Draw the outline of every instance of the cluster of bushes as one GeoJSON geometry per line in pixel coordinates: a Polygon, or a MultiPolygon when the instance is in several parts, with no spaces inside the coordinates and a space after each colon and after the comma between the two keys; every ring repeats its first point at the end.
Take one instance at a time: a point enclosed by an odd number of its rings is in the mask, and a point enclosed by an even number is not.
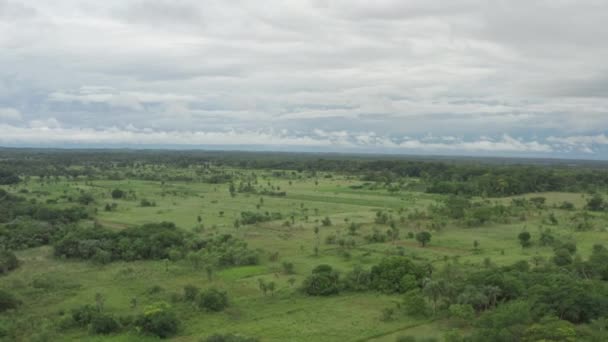
{"type": "MultiPolygon", "coordinates": [[[[448,263],[443,270],[434,273],[432,278],[425,280],[420,288],[407,293],[401,306],[409,315],[446,315],[462,324],[472,326],[473,330],[471,336],[449,339],[455,341],[529,341],[552,340],[566,341],[583,340],[586,333],[584,327],[579,325],[608,316],[608,285],[605,281],[608,274],[608,249],[600,245],[595,245],[589,259],[585,261],[576,257],[568,263],[560,264],[556,260],[534,261],[535,267],[531,267],[527,261],[521,261],[509,266],[496,267],[489,264],[483,270],[467,269],[466,265],[448,263]]],[[[599,340],[608,338],[605,331],[599,340]]],[[[567,250],[567,247],[561,247],[557,250],[567,250]]],[[[565,244],[556,242],[556,246],[565,244]]]]}
{"type": "Polygon", "coordinates": [[[16,217],[27,217],[41,221],[46,221],[52,223],[73,223],[89,217],[88,212],[84,207],[57,208],[53,208],[39,204],[34,201],[27,201],[22,197],[13,195],[0,188],[0,223],[5,223],[13,221],[16,217]]]}
{"type": "Polygon", "coordinates": [[[20,182],[20,180],[19,176],[15,173],[7,170],[1,169],[0,170],[0,185],[9,185],[16,184],[20,182]]]}
{"type": "Polygon", "coordinates": [[[224,310],[229,304],[227,292],[215,288],[211,288],[201,292],[198,287],[191,285],[184,286],[184,292],[183,296],[184,300],[194,303],[199,309],[210,312],[219,312],[224,310]]]}
{"type": "Polygon", "coordinates": [[[168,258],[171,250],[177,248],[182,248],[186,246],[186,233],[178,228],[172,223],[162,222],[163,223],[147,224],[136,227],[131,227],[117,232],[100,227],[94,228],[80,228],[70,232],[55,244],[55,255],[69,258],[92,259],[102,262],[117,260],[161,259],[168,258]]]}
{"type": "Polygon", "coordinates": [[[29,248],[53,243],[63,237],[70,231],[74,229],[74,224],[79,221],[89,217],[87,210],[82,207],[74,207],[59,209],[45,206],[27,201],[23,198],[9,194],[0,189],[0,246],[13,250],[29,248]]]}
{"type": "Polygon", "coordinates": [[[136,260],[165,259],[178,260],[188,256],[193,260],[197,259],[200,263],[212,263],[218,266],[251,265],[259,263],[259,253],[249,249],[246,243],[227,234],[207,239],[199,239],[191,233],[180,229],[170,222],[162,222],[127,228],[120,231],[114,231],[100,227],[92,228],[81,228],[71,231],[54,245],[55,256],[90,260],[101,263],[106,263],[117,260],[131,261],[136,260]]]}
{"type": "Polygon", "coordinates": [[[232,334],[228,333],[230,334],[215,334],[208,337],[200,341],[203,342],[259,342],[259,339],[251,337],[247,337],[239,335],[232,334]]]}
{"type": "Polygon", "coordinates": [[[247,243],[244,241],[236,238],[229,234],[223,234],[200,242],[197,247],[199,247],[202,254],[202,258],[208,263],[221,267],[236,266],[251,265],[255,265],[259,263],[260,255],[259,251],[249,249],[247,243]]]}
{"type": "Polygon", "coordinates": [[[167,338],[176,334],[179,327],[179,322],[174,312],[165,303],[160,303],[145,308],[143,313],[136,316],[120,316],[118,317],[105,313],[100,306],[86,305],[81,306],[72,310],[70,315],[60,323],[63,329],[67,329],[72,327],[87,328],[91,333],[105,335],[119,332],[125,330],[133,329],[147,335],[155,336],[161,338],[167,338]]]}
{"type": "Polygon", "coordinates": [[[270,221],[275,220],[279,220],[283,219],[283,215],[278,212],[272,212],[274,213],[266,212],[264,213],[248,211],[241,212],[240,224],[245,225],[249,224],[253,224],[270,221]]]}
{"type": "Polygon", "coordinates": [[[342,290],[353,291],[362,291],[373,290],[385,293],[403,293],[416,288],[420,288],[424,278],[430,276],[431,268],[428,264],[416,263],[406,257],[397,256],[383,259],[379,264],[373,266],[369,271],[357,266],[350,272],[346,273],[343,277],[329,265],[318,265],[312,272],[303,282],[302,289],[306,294],[314,296],[324,296],[336,294],[342,290]]]}

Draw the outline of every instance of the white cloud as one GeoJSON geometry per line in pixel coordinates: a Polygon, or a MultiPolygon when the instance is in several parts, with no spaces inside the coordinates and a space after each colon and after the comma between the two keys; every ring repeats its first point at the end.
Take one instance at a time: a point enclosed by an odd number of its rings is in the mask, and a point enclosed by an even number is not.
{"type": "Polygon", "coordinates": [[[4,107],[5,108],[0,107],[0,122],[7,121],[20,121],[22,118],[20,111],[14,108],[10,108],[4,107]]]}
{"type": "Polygon", "coordinates": [[[413,140],[407,140],[399,144],[399,147],[404,148],[418,150],[441,151],[455,151],[478,152],[517,152],[528,153],[532,152],[549,153],[553,151],[553,147],[548,144],[541,143],[537,141],[524,141],[513,138],[506,134],[498,141],[483,139],[473,141],[449,140],[454,137],[445,138],[440,136],[439,141],[452,141],[450,142],[426,142],[431,139],[413,140]]]}
{"type": "Polygon", "coordinates": [[[608,132],[608,72],[603,61],[608,60],[608,25],[608,2],[590,0],[489,2],[480,0],[349,1],[345,0],[268,1],[262,6],[254,1],[135,0],[75,1],[0,0],[0,66],[0,87],[0,123],[21,121],[33,127],[61,127],[78,132],[105,132],[105,127],[116,127],[118,131],[131,131],[129,124],[175,134],[158,135],[166,142],[182,133],[221,131],[256,132],[285,130],[346,147],[361,145],[405,149],[410,146],[420,149],[461,153],[470,151],[540,153],[598,150],[599,142],[549,142],[534,137],[563,137],[590,136],[608,132]],[[6,108],[22,110],[22,114],[6,114],[6,108]],[[499,139],[473,138],[482,134],[499,139]]]}

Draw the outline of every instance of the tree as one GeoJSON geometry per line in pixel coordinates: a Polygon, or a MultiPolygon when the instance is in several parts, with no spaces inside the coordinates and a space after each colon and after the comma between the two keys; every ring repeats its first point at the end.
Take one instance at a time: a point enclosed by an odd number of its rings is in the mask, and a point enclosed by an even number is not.
{"type": "Polygon", "coordinates": [[[19,266],[19,261],[16,256],[12,251],[4,249],[0,249],[0,275],[8,272],[15,269],[19,266]]]}
{"type": "Polygon", "coordinates": [[[94,202],[95,200],[91,193],[84,193],[83,194],[82,193],[78,199],[79,204],[88,205],[94,202]]]}
{"type": "Polygon", "coordinates": [[[8,292],[1,289],[0,290],[0,312],[3,312],[10,309],[16,309],[21,303],[15,296],[8,292]]]}
{"type": "Polygon", "coordinates": [[[119,189],[114,189],[111,193],[112,198],[115,199],[120,199],[124,197],[125,195],[124,191],[123,191],[119,189]]]}
{"type": "Polygon", "coordinates": [[[531,245],[530,238],[531,240],[531,236],[529,232],[525,231],[518,234],[518,238],[520,243],[523,248],[529,247],[531,245]]]}
{"type": "Polygon", "coordinates": [[[425,247],[427,243],[429,243],[431,240],[431,235],[429,232],[425,231],[424,231],[416,234],[416,240],[420,243],[422,247],[425,247]]]}
{"type": "Polygon", "coordinates": [[[288,275],[294,274],[295,273],[294,268],[294,264],[291,262],[284,261],[282,264],[283,272],[288,275]]]}
{"type": "Polygon", "coordinates": [[[265,281],[261,278],[259,278],[258,281],[258,286],[259,288],[263,293],[265,297],[268,290],[268,287],[265,281]]]}
{"type": "Polygon", "coordinates": [[[311,275],[304,280],[302,287],[305,293],[312,296],[327,296],[336,294],[340,291],[339,282],[339,275],[330,265],[319,265],[313,270],[311,275]]]}
{"type": "Polygon", "coordinates": [[[199,297],[199,308],[212,312],[218,312],[224,310],[228,305],[228,299],[227,292],[219,290],[215,288],[212,288],[202,292],[199,297]]]}
{"type": "Polygon", "coordinates": [[[439,300],[445,291],[445,285],[442,281],[428,280],[423,288],[422,292],[425,296],[429,297],[433,304],[433,313],[436,314],[437,308],[437,304],[439,300]]]}
{"type": "Polygon", "coordinates": [[[577,336],[575,326],[570,322],[551,317],[545,317],[538,323],[533,324],[525,330],[522,342],[531,342],[544,341],[548,342],[552,341],[559,342],[574,342],[577,340],[577,336]]]}
{"type": "Polygon", "coordinates": [[[91,331],[95,334],[109,334],[115,332],[119,330],[120,326],[116,320],[112,316],[103,314],[96,314],[91,321],[91,331]]]}
{"type": "Polygon", "coordinates": [[[404,295],[402,305],[406,314],[410,316],[417,317],[427,317],[429,314],[429,309],[426,301],[420,290],[416,289],[408,292],[404,295]]]}
{"type": "Polygon", "coordinates": [[[370,273],[370,287],[385,293],[403,293],[410,290],[414,287],[418,287],[421,280],[429,274],[423,265],[416,264],[406,257],[390,257],[382,260],[379,264],[372,267],[370,273]]]}
{"type": "Polygon", "coordinates": [[[458,325],[462,326],[468,324],[473,321],[475,316],[475,312],[472,306],[468,304],[453,304],[449,306],[449,313],[450,317],[458,321],[458,325]]]}
{"type": "Polygon", "coordinates": [[[553,262],[558,266],[566,266],[572,264],[573,260],[572,256],[569,250],[565,248],[560,248],[554,251],[553,262]]]}
{"type": "Polygon", "coordinates": [[[600,211],[604,210],[606,205],[605,205],[603,197],[599,194],[596,194],[587,200],[586,208],[591,211],[600,211]]]}
{"type": "Polygon", "coordinates": [[[134,324],[145,333],[151,334],[162,338],[166,338],[175,335],[177,332],[179,323],[175,314],[164,304],[161,304],[146,308],[145,313],[137,317],[134,324]]]}
{"type": "Polygon", "coordinates": [[[102,312],[104,308],[105,300],[105,299],[104,295],[100,293],[96,293],[95,295],[95,299],[97,310],[98,312],[102,312]]]}
{"type": "Polygon", "coordinates": [[[266,284],[268,291],[270,291],[272,297],[274,294],[274,292],[276,288],[276,286],[275,282],[271,281],[266,284]]]}

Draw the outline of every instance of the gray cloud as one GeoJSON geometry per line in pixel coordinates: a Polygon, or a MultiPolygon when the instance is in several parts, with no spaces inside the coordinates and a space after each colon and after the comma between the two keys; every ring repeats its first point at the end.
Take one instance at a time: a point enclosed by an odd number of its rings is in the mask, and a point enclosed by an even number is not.
{"type": "Polygon", "coordinates": [[[292,2],[210,1],[90,1],[60,0],[49,3],[32,0],[14,1],[0,0],[0,109],[0,133],[14,132],[16,141],[27,142],[26,137],[57,141],[54,131],[82,136],[130,137],[123,142],[186,143],[179,133],[206,144],[211,137],[221,140],[215,132],[247,132],[238,136],[252,144],[268,144],[254,132],[285,132],[278,141],[309,138],[318,143],[318,132],[335,132],[321,142],[337,147],[435,151],[448,153],[493,152],[556,154],[581,151],[601,153],[601,145],[589,143],[570,144],[555,139],[600,135],[608,133],[608,105],[606,71],[608,28],[608,3],[601,1],[525,1],[491,2],[481,0],[377,1],[316,0],[292,2]],[[48,123],[55,130],[35,131],[48,123]],[[438,140],[424,140],[427,136],[443,137],[438,140]]]}

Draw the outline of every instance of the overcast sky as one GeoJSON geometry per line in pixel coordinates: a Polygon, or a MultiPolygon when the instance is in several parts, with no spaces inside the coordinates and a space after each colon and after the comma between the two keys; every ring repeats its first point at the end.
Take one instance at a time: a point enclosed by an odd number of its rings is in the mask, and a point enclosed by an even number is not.
{"type": "Polygon", "coordinates": [[[244,1],[120,0],[88,1],[77,0],[0,0],[0,146],[146,146],[199,147],[326,151],[346,151],[458,155],[541,156],[608,159],[608,1],[579,1],[374,0],[244,1]]]}

